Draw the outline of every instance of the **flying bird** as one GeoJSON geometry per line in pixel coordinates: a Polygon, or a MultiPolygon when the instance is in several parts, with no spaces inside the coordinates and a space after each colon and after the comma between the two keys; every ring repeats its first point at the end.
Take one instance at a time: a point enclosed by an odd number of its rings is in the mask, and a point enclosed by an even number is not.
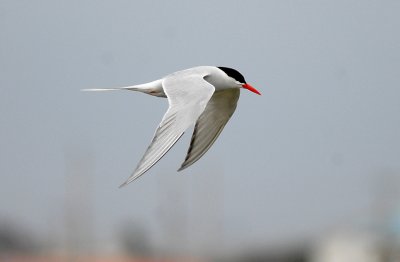
{"type": "Polygon", "coordinates": [[[158,80],[143,84],[119,88],[103,89],[84,89],[83,91],[129,90],[142,92],[154,96],[167,98],[169,103],[169,107],[157,129],[151,143],[133,173],[120,187],[126,185],[141,176],[160,160],[179,139],[190,126],[195,125],[189,148],[185,159],[178,171],[185,169],[197,161],[205,154],[215,141],[234,112],[236,108],[240,93],[240,89],[243,88],[255,93],[261,95],[259,91],[246,82],[242,74],[236,70],[228,67],[204,66],[201,66],[187,69],[170,74],[158,80]]]}

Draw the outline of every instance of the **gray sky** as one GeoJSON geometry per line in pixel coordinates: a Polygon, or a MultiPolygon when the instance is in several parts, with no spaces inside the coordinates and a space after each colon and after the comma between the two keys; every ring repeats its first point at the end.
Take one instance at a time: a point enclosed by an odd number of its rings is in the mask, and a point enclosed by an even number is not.
{"type": "Polygon", "coordinates": [[[66,205],[76,197],[82,197],[82,206],[94,204],[87,216],[98,247],[112,250],[122,222],[145,226],[154,242],[163,245],[175,229],[181,230],[174,242],[194,250],[206,239],[223,243],[227,247],[279,242],[316,236],[338,224],[359,224],[370,211],[376,177],[386,169],[398,174],[400,169],[400,79],[399,1],[141,1],[4,1],[0,3],[0,169],[2,180],[0,184],[0,220],[23,225],[35,234],[63,235],[66,205]],[[83,88],[123,86],[148,82],[178,70],[198,65],[213,65],[233,67],[243,73],[247,81],[263,93],[261,97],[249,92],[242,92],[237,111],[211,150],[195,165],[181,173],[176,172],[186,153],[191,131],[146,175],[123,189],[117,188],[131,173],[144,152],[167,106],[166,100],[132,92],[86,93],[78,92],[83,88]],[[81,168],[70,167],[79,162],[81,168]]]}

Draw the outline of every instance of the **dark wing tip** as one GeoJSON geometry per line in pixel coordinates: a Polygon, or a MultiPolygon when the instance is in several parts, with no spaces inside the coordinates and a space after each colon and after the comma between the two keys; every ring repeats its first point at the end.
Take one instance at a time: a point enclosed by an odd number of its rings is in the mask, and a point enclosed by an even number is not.
{"type": "Polygon", "coordinates": [[[179,172],[187,168],[188,166],[182,164],[182,165],[177,171],[179,172]]]}
{"type": "Polygon", "coordinates": [[[117,188],[121,188],[124,187],[129,183],[127,181],[123,183],[117,188]]]}

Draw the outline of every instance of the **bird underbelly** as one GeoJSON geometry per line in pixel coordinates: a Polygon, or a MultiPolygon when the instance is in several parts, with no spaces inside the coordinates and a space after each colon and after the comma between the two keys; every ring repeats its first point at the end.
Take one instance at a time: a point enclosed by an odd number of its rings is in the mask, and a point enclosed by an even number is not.
{"type": "Polygon", "coordinates": [[[167,97],[162,88],[157,88],[153,89],[148,90],[148,92],[146,92],[150,95],[156,96],[158,97],[162,97],[166,98],[167,97]]]}

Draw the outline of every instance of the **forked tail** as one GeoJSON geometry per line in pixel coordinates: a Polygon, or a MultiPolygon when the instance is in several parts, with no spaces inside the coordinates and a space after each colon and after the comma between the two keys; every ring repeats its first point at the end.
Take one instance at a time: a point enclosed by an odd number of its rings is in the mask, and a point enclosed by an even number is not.
{"type": "Polygon", "coordinates": [[[88,92],[97,91],[110,91],[123,90],[128,88],[108,88],[102,89],[98,88],[94,88],[92,89],[82,89],[79,91],[83,91],[85,92],[90,91],[88,92]]]}
{"type": "Polygon", "coordinates": [[[145,93],[150,95],[162,97],[166,97],[164,91],[162,87],[162,79],[144,84],[132,86],[123,87],[111,88],[107,88],[103,89],[99,88],[87,89],[81,89],[81,91],[87,91],[91,92],[96,91],[111,91],[124,90],[137,91],[145,93]]]}

